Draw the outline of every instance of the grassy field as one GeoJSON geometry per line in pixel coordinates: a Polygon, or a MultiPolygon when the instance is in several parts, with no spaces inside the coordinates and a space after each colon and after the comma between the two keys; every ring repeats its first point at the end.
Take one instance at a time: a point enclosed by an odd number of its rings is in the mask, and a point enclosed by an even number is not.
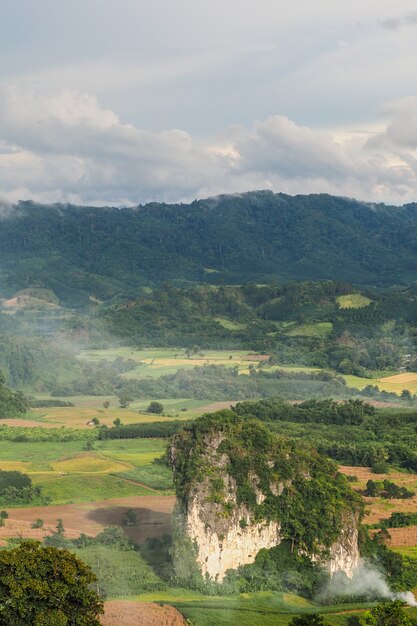
{"type": "Polygon", "coordinates": [[[353,293],[351,294],[343,295],[338,297],[337,301],[341,309],[350,308],[362,308],[367,306],[373,301],[365,296],[359,293],[353,293]]]}
{"type": "MultiPolygon", "coordinates": [[[[88,350],[80,352],[78,358],[83,361],[96,363],[104,359],[113,360],[119,357],[134,360],[137,364],[137,368],[126,373],[122,376],[129,379],[155,378],[160,376],[174,373],[179,369],[189,369],[196,366],[211,365],[223,365],[233,367],[237,365],[241,370],[247,370],[250,362],[259,362],[258,355],[251,355],[247,351],[239,350],[209,350],[202,353],[188,356],[183,349],[161,349],[135,350],[131,348],[121,347],[103,350],[88,350]]],[[[228,322],[240,327],[222,317],[224,323],[228,322]]]]}
{"type": "Polygon", "coordinates": [[[195,626],[229,626],[233,625],[246,626],[287,626],[295,615],[316,612],[323,613],[328,624],[334,626],[355,626],[356,622],[351,619],[357,617],[371,605],[352,605],[346,604],[330,606],[318,606],[298,596],[275,592],[259,592],[230,597],[205,596],[197,592],[181,589],[169,589],[164,592],[146,593],[134,598],[137,602],[158,602],[172,604],[195,626]]]}
{"type": "Polygon", "coordinates": [[[86,450],[85,441],[55,442],[0,442],[0,469],[22,471],[29,474],[36,485],[41,485],[44,493],[52,498],[52,503],[61,504],[73,502],[109,499],[154,493],[154,489],[166,491],[172,489],[171,473],[165,466],[153,465],[153,461],[164,453],[166,448],[166,440],[142,439],[140,440],[118,440],[98,441],[94,443],[95,450],[86,450]]]}
{"type": "Polygon", "coordinates": [[[406,372],[398,374],[382,377],[371,378],[363,378],[351,375],[344,375],[347,385],[358,389],[362,389],[368,385],[376,385],[382,391],[394,392],[401,395],[402,390],[406,389],[413,393],[417,393],[417,373],[409,372],[406,372]]]}
{"type": "Polygon", "coordinates": [[[46,476],[42,476],[38,475],[33,477],[34,484],[42,486],[44,494],[52,498],[52,504],[63,504],[88,501],[93,502],[99,500],[110,499],[134,496],[149,495],[155,493],[147,488],[124,479],[108,475],[99,476],[86,474],[82,476],[63,476],[55,477],[50,475],[46,476]]]}
{"type": "Polygon", "coordinates": [[[103,545],[96,545],[77,550],[76,554],[86,563],[91,566],[97,575],[100,591],[108,596],[117,597],[129,596],[146,591],[157,590],[164,586],[160,578],[156,575],[151,567],[137,551],[119,551],[103,545]]]}
{"type": "MultiPolygon", "coordinates": [[[[128,408],[120,408],[118,398],[114,396],[62,396],[57,399],[71,402],[74,407],[52,407],[33,409],[27,415],[28,422],[35,422],[38,426],[50,427],[91,428],[89,424],[93,418],[97,418],[102,425],[112,426],[114,420],[118,418],[125,424],[161,421],[169,421],[175,414],[179,419],[187,417],[180,412],[180,408],[193,408],[207,404],[210,400],[199,401],[183,399],[163,399],[164,409],[164,415],[156,415],[144,412],[153,398],[132,402],[128,408]],[[109,408],[105,409],[102,404],[107,401],[111,402],[109,408]]],[[[39,395],[37,399],[50,399],[49,396],[39,395]]],[[[4,421],[5,425],[11,421],[4,421]]]]}

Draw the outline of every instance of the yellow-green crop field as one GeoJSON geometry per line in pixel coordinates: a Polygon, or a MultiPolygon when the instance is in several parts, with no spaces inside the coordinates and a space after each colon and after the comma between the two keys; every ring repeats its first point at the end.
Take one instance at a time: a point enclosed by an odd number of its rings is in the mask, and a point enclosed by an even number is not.
{"type": "Polygon", "coordinates": [[[373,301],[365,296],[359,293],[353,293],[351,294],[343,295],[338,297],[337,301],[341,309],[348,308],[362,308],[367,306],[373,301]]]}
{"type": "Polygon", "coordinates": [[[394,392],[400,395],[403,389],[409,390],[412,394],[417,393],[417,373],[411,372],[406,372],[402,373],[380,378],[364,378],[348,375],[344,375],[345,380],[349,386],[361,389],[368,385],[376,385],[381,391],[394,392]]]}
{"type": "Polygon", "coordinates": [[[78,358],[83,361],[90,362],[98,362],[103,359],[114,360],[119,357],[137,362],[137,368],[123,374],[123,377],[130,379],[153,378],[174,373],[179,369],[190,369],[196,366],[213,365],[224,365],[230,367],[238,366],[241,370],[247,370],[249,363],[258,362],[257,355],[251,355],[247,351],[239,350],[224,351],[220,350],[209,350],[202,353],[188,355],[183,349],[160,349],[138,350],[128,347],[121,347],[103,350],[86,350],[79,353],[78,358]]]}
{"type": "Polygon", "coordinates": [[[163,486],[156,491],[162,495],[171,492],[170,471],[163,466],[156,465],[152,462],[165,452],[167,441],[158,439],[137,439],[133,440],[117,440],[95,441],[93,450],[85,450],[86,445],[85,441],[55,442],[0,442],[0,470],[12,471],[17,470],[29,474],[34,484],[42,486],[44,494],[52,498],[52,504],[62,504],[71,502],[117,498],[139,495],[150,495],[155,493],[154,482],[163,486]]]}

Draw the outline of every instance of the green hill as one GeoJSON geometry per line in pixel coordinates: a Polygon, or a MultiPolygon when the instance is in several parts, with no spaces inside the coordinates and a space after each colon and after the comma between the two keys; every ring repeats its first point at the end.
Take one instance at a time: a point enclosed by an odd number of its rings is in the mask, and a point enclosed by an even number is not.
{"type": "Polygon", "coordinates": [[[173,205],[153,203],[135,208],[83,207],[56,205],[49,206],[26,202],[19,203],[8,219],[3,219],[0,234],[0,286],[6,296],[14,295],[17,290],[35,286],[52,290],[62,302],[73,306],[87,303],[90,296],[106,299],[115,295],[134,293],[139,286],[155,286],[168,280],[217,283],[262,282],[267,279],[333,279],[365,284],[382,284],[414,281],[417,252],[416,203],[398,207],[369,204],[328,195],[290,196],[262,191],[173,205]]]}

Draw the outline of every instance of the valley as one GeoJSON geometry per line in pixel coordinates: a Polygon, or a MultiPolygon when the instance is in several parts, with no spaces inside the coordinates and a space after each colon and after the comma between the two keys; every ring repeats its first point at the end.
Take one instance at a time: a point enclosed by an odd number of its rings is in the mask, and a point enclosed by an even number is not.
{"type": "MultiPolygon", "coordinates": [[[[337,537],[323,529],[336,528],[339,512],[357,501],[365,512],[360,525],[360,551],[372,565],[383,568],[394,592],[417,590],[417,485],[417,293],[413,282],[380,282],[377,266],[353,264],[350,278],[342,265],[330,278],[321,271],[306,277],[296,259],[284,277],[272,267],[284,255],[288,262],[289,248],[270,258],[264,273],[255,247],[250,269],[228,253],[215,272],[199,272],[197,254],[184,246],[176,277],[169,282],[166,266],[152,282],[149,257],[141,256],[142,271],[133,276],[125,257],[110,246],[108,259],[119,256],[113,270],[109,260],[98,269],[81,260],[82,271],[75,273],[72,265],[79,250],[66,248],[59,276],[51,269],[43,269],[36,281],[29,270],[12,272],[14,253],[7,245],[0,255],[5,263],[0,308],[0,475],[0,546],[7,549],[27,538],[72,551],[93,568],[107,611],[102,624],[112,626],[120,619],[144,626],[156,619],[182,625],[185,617],[193,626],[289,624],[295,615],[321,613],[329,626],[353,626],[378,597],[371,593],[319,596],[328,581],[326,568],[296,557],[295,545],[336,549],[337,537]],[[216,474],[223,457],[208,463],[196,483],[192,482],[200,462],[182,466],[184,484],[175,479],[169,446],[212,423],[229,424],[242,426],[244,436],[230,429],[227,452],[236,484],[216,474]],[[174,556],[187,547],[178,534],[178,508],[183,490],[204,485],[208,492],[187,505],[196,519],[201,511],[207,546],[200,542],[200,553],[227,554],[227,540],[242,546],[236,552],[249,555],[247,561],[226,560],[222,577],[201,578],[195,555],[179,570],[174,556]],[[258,471],[262,494],[251,492],[253,476],[258,471]],[[250,542],[268,526],[269,540],[250,542]],[[240,512],[230,529],[226,527],[236,505],[240,512]],[[288,445],[290,464],[277,452],[288,445]],[[378,495],[367,495],[368,483],[374,483],[378,495]],[[271,482],[275,501],[266,485],[267,474],[271,482]],[[251,457],[238,456],[251,449],[251,457]]],[[[17,239],[32,217],[23,205],[21,221],[7,225],[17,239]]],[[[254,195],[238,202],[251,213],[267,197],[254,195]]],[[[45,233],[33,232],[31,253],[42,257],[40,243],[45,233]]],[[[106,232],[91,236],[91,246],[108,244],[106,232]]],[[[47,218],[52,233],[61,219],[52,208],[47,218]]],[[[165,257],[172,244],[159,248],[157,266],[165,257]]],[[[84,220],[78,210],[70,209],[67,218],[84,220]]],[[[59,237],[63,245],[67,224],[59,237]]],[[[35,206],[33,216],[45,210],[35,206]]],[[[148,213],[143,208],[141,226],[148,213]]]]}

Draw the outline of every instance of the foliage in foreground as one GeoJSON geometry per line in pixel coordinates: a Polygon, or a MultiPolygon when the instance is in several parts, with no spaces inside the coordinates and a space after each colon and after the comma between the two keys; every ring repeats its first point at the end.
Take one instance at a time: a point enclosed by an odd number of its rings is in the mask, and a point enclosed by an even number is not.
{"type": "Polygon", "coordinates": [[[404,610],[404,603],[397,599],[396,601],[379,604],[371,610],[365,613],[365,614],[360,620],[361,626],[414,626],[417,624],[417,620],[409,617],[404,610]]]}
{"type": "Polygon", "coordinates": [[[96,578],[91,569],[69,551],[50,547],[42,547],[38,542],[24,541],[16,549],[0,551],[0,626],[100,626],[99,616],[103,611],[102,603],[98,595],[90,586],[95,583],[96,578]]]}

